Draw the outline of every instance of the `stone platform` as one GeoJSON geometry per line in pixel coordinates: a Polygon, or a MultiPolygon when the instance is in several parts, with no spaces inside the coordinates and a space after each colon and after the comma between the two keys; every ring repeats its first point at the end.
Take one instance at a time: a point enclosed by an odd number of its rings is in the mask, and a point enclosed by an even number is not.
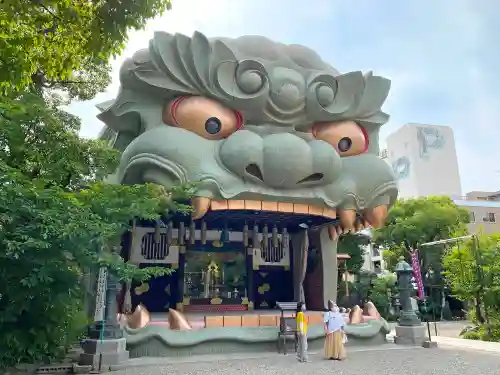
{"type": "MultiPolygon", "coordinates": [[[[127,348],[131,358],[144,357],[175,357],[195,355],[227,353],[264,352],[278,352],[278,336],[279,328],[276,323],[276,319],[269,319],[267,326],[224,326],[224,319],[222,319],[222,326],[201,328],[188,331],[179,331],[171,330],[166,326],[151,324],[139,329],[125,328],[125,336],[127,340],[127,348]]],[[[387,321],[382,320],[372,320],[359,324],[346,326],[345,330],[348,336],[348,346],[382,345],[386,343],[386,336],[390,331],[387,321]]],[[[310,319],[308,334],[309,349],[314,350],[322,348],[324,343],[324,330],[322,321],[316,323],[310,319]]],[[[293,350],[293,343],[289,338],[289,352],[293,350]]]]}

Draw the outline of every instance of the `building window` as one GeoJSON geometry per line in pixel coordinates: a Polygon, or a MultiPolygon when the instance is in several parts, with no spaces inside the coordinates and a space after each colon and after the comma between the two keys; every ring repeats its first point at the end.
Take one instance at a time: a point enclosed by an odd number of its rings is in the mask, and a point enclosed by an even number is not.
{"type": "Polygon", "coordinates": [[[487,216],[483,217],[483,222],[495,223],[496,222],[495,213],[487,213],[487,216]]]}
{"type": "Polygon", "coordinates": [[[470,211],[472,212],[469,212],[469,221],[470,223],[474,223],[476,220],[475,221],[475,216],[474,212],[470,211]]]}
{"type": "Polygon", "coordinates": [[[373,243],[372,249],[372,253],[374,257],[378,257],[382,254],[380,254],[380,249],[378,245],[374,244],[373,243]]]}

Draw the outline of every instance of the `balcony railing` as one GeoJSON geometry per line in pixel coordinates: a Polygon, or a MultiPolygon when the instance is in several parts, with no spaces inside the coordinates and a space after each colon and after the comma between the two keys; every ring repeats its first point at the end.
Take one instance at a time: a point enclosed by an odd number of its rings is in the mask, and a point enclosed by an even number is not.
{"type": "Polygon", "coordinates": [[[500,201],[500,194],[493,194],[489,196],[474,197],[466,196],[452,196],[452,199],[455,200],[477,201],[500,201]]]}

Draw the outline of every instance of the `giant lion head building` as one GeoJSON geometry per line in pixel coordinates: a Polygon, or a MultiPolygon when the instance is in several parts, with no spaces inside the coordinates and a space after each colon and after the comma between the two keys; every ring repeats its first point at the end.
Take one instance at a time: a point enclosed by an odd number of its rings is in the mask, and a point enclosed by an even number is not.
{"type": "Polygon", "coordinates": [[[190,37],[157,32],[146,48],[138,51],[123,63],[120,73],[121,86],[116,99],[100,105],[99,119],[106,124],[102,136],[122,152],[120,165],[112,179],[121,184],[156,183],[167,187],[193,181],[197,189],[192,201],[192,216],[169,213],[154,223],[138,222],[124,242],[124,258],[141,266],[164,265],[175,268],[174,274],[139,285],[132,285],[129,290],[132,305],[143,304],[151,311],[163,311],[171,307],[191,311],[266,309],[281,301],[305,300],[309,308],[323,308],[328,300],[337,298],[338,263],[336,245],[340,236],[366,228],[381,226],[398,193],[392,170],[379,156],[379,130],[390,118],[381,108],[391,88],[389,79],[358,71],[341,73],[306,46],[277,43],[261,36],[209,39],[199,32],[190,37]]]}

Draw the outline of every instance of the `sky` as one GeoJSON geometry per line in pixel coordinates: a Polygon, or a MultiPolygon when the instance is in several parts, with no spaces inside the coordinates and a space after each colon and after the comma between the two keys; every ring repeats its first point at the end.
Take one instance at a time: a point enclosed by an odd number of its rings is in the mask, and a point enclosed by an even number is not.
{"type": "Polygon", "coordinates": [[[271,39],[285,43],[302,44],[315,50],[339,71],[371,70],[392,80],[391,92],[383,110],[391,115],[390,122],[382,127],[381,140],[408,122],[451,126],[454,131],[463,193],[474,190],[500,191],[500,149],[499,145],[500,130],[500,50],[497,46],[500,39],[500,25],[496,17],[500,12],[500,0],[421,0],[417,1],[371,0],[301,0],[173,0],[173,10],[160,17],[150,21],[144,31],[130,33],[128,42],[122,55],[113,62],[113,81],[106,91],[91,101],[72,103],[68,110],[82,118],[81,136],[96,137],[103,125],[96,117],[95,104],[115,97],[119,86],[118,70],[125,57],[129,57],[137,50],[147,46],[155,30],[189,35],[198,30],[209,37],[235,37],[252,34],[263,35],[271,39]]]}

